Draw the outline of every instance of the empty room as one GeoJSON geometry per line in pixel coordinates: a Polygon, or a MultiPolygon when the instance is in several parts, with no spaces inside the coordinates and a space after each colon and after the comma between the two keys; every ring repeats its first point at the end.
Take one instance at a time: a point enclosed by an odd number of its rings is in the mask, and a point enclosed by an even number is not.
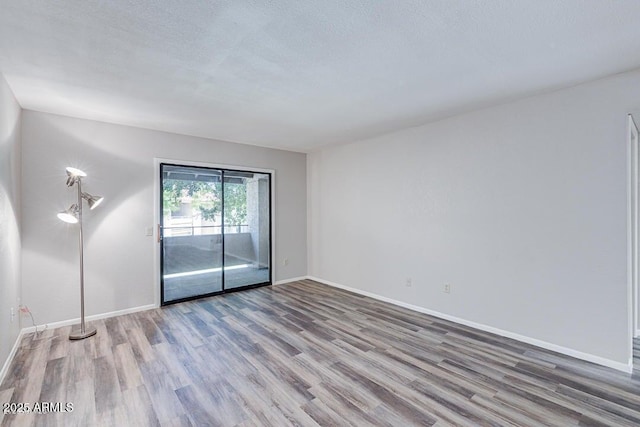
{"type": "Polygon", "coordinates": [[[0,10],[0,426],[640,426],[640,328],[638,280],[640,237],[640,2],[635,0],[263,1],[1,1],[0,10]]]}

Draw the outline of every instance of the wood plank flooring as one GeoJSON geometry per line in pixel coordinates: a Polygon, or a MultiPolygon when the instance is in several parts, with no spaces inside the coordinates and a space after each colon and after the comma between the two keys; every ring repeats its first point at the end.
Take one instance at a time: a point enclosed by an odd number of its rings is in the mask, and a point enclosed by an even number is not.
{"type": "Polygon", "coordinates": [[[319,426],[406,426],[410,425],[465,426],[640,426],[640,378],[578,360],[309,281],[304,281],[275,287],[265,287],[94,322],[99,334],[83,341],[68,341],[69,327],[24,337],[6,380],[0,385],[0,402],[73,402],[73,411],[38,414],[0,414],[1,426],[319,426]]]}

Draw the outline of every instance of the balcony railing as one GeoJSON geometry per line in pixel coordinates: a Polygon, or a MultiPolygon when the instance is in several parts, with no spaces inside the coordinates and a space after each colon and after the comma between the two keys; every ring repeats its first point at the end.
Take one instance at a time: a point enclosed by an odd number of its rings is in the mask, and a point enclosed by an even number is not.
{"type": "Polygon", "coordinates": [[[170,226],[163,226],[163,237],[191,236],[198,235],[213,235],[222,234],[223,228],[224,226],[224,233],[228,234],[245,233],[249,232],[249,226],[246,224],[239,224],[235,225],[220,225],[198,226],[192,225],[170,226]]]}

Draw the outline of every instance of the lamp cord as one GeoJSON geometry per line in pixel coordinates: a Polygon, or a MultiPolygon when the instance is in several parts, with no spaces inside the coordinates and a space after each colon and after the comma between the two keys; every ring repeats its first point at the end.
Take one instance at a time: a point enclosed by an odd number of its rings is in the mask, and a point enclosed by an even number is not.
{"type": "Polygon", "coordinates": [[[29,315],[31,319],[32,323],[32,325],[35,329],[35,336],[37,336],[39,332],[44,332],[48,327],[48,325],[44,325],[44,328],[40,331],[38,330],[38,326],[37,326],[33,315],[29,308],[25,305],[20,305],[19,308],[20,312],[29,315]]]}

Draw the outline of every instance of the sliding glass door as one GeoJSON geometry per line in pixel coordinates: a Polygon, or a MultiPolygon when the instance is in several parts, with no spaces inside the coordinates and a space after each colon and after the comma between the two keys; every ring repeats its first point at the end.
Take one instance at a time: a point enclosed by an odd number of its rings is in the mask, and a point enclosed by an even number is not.
{"type": "Polygon", "coordinates": [[[270,174],[266,173],[165,164],[160,164],[162,188],[161,203],[161,273],[162,305],[166,304],[271,283],[271,237],[270,174]]]}

